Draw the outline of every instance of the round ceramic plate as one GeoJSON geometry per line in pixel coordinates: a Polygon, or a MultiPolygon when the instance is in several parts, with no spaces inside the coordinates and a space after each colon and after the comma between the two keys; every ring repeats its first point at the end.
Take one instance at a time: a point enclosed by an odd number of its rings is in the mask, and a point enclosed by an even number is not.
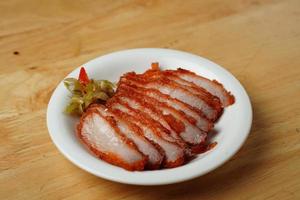
{"type": "MultiPolygon", "coordinates": [[[[144,49],[133,49],[116,52],[102,56],[83,64],[90,78],[97,79],[106,79],[112,81],[118,81],[120,76],[125,72],[134,71],[138,73],[142,73],[149,68],[152,62],[159,62],[162,69],[175,69],[180,67],[194,72],[210,79],[215,79],[221,83],[235,96],[236,103],[226,108],[222,116],[215,126],[216,133],[212,140],[217,141],[218,145],[210,151],[200,155],[190,162],[177,168],[137,172],[131,172],[109,164],[93,156],[80,142],[76,136],[75,131],[75,127],[79,119],[62,113],[69,100],[69,93],[61,81],[55,90],[50,100],[47,111],[47,124],[50,135],[53,141],[62,154],[76,165],[84,170],[102,178],[123,183],[139,185],[158,185],[174,183],[183,181],[198,177],[213,170],[221,165],[236,153],[245,141],[249,133],[252,122],[252,110],[249,98],[244,88],[236,78],[222,67],[204,58],[188,53],[175,50],[150,48],[144,49]]],[[[66,77],[77,77],[79,73],[79,68],[77,68],[66,77]]]]}

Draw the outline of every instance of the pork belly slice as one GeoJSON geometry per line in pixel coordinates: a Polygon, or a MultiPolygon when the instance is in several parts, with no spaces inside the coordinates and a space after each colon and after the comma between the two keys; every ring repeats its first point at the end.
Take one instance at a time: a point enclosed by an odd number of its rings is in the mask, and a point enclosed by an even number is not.
{"type": "Polygon", "coordinates": [[[216,96],[212,94],[206,90],[204,88],[200,87],[192,82],[188,81],[183,79],[172,71],[170,71],[166,70],[168,71],[163,71],[162,74],[169,79],[175,82],[191,92],[196,94],[200,96],[203,99],[210,105],[212,106],[221,114],[223,110],[222,104],[221,103],[219,97],[216,96]]]}
{"type": "Polygon", "coordinates": [[[139,170],[143,170],[147,161],[147,157],[142,154],[138,149],[134,143],[123,135],[114,122],[111,118],[102,116],[98,111],[93,110],[85,113],[81,118],[80,122],[77,127],[78,136],[85,145],[98,157],[107,162],[131,171],[139,170]]]}
{"type": "Polygon", "coordinates": [[[165,154],[165,159],[163,162],[163,167],[167,168],[171,168],[179,166],[185,163],[185,153],[184,155],[185,150],[176,143],[168,140],[164,137],[163,136],[163,132],[160,132],[152,126],[152,124],[143,119],[143,117],[138,113],[133,111],[127,106],[119,103],[118,100],[113,97],[113,98],[109,100],[107,104],[110,109],[115,113],[116,112],[122,112],[125,117],[136,125],[141,128],[142,132],[146,138],[152,141],[158,145],[162,149],[165,154]]]}
{"type": "Polygon", "coordinates": [[[203,100],[209,105],[213,107],[218,111],[219,115],[221,114],[223,109],[221,105],[220,99],[216,96],[213,95],[207,91],[203,88],[198,86],[192,82],[187,81],[183,79],[171,70],[160,71],[159,69],[150,69],[145,72],[145,73],[141,75],[146,79],[156,80],[157,79],[165,79],[173,82],[174,86],[181,87],[200,97],[203,100]]]}
{"type": "Polygon", "coordinates": [[[120,87],[124,86],[133,88],[137,91],[141,92],[145,95],[154,99],[160,102],[166,103],[166,104],[174,109],[178,110],[179,112],[183,112],[189,120],[189,122],[195,125],[202,130],[206,132],[209,132],[213,127],[213,123],[208,120],[204,115],[203,113],[199,113],[199,112],[189,105],[170,96],[162,93],[155,89],[148,89],[137,86],[124,81],[118,86],[120,87]]]}
{"type": "Polygon", "coordinates": [[[197,144],[204,143],[206,138],[207,134],[201,130],[195,125],[192,124],[187,116],[183,113],[173,108],[162,102],[160,102],[150,97],[143,94],[143,93],[125,85],[119,85],[119,95],[121,92],[121,98],[129,104],[136,109],[144,110],[158,108],[150,116],[156,120],[163,124],[168,124],[170,125],[165,125],[168,129],[173,128],[182,139],[189,144],[195,145],[197,144]],[[178,123],[180,125],[178,128],[178,123]]]}
{"type": "Polygon", "coordinates": [[[143,107],[137,108],[138,105],[128,101],[119,91],[113,98],[109,100],[108,105],[113,104],[111,103],[116,102],[126,107],[127,108],[129,113],[131,114],[139,117],[139,120],[141,120],[145,123],[146,123],[162,137],[166,140],[170,142],[178,144],[179,146],[183,148],[187,148],[186,144],[184,142],[181,138],[177,137],[172,137],[169,130],[164,127],[163,127],[161,123],[155,119],[152,118],[149,114],[153,116],[150,110],[144,110],[143,107]]]}
{"type": "Polygon", "coordinates": [[[158,169],[160,166],[162,162],[164,157],[164,153],[160,151],[160,148],[159,148],[154,144],[146,138],[144,136],[141,129],[132,123],[127,120],[126,121],[126,117],[122,117],[122,113],[118,112],[114,113],[112,112],[104,106],[102,105],[97,104],[88,109],[95,109],[99,111],[101,115],[105,116],[106,117],[111,117],[115,122],[117,126],[125,136],[134,142],[139,150],[141,152],[146,156],[148,157],[148,161],[146,165],[147,170],[148,169],[158,169]]]}
{"type": "Polygon", "coordinates": [[[183,69],[180,68],[171,72],[177,75],[181,77],[180,78],[190,82],[192,82],[196,85],[203,88],[213,95],[218,97],[219,98],[221,102],[223,107],[225,107],[231,105],[235,102],[234,96],[229,92],[226,90],[222,84],[215,80],[210,80],[204,77],[198,75],[190,71],[183,69]]]}
{"type": "MultiPolygon", "coordinates": [[[[142,101],[144,100],[139,101],[138,99],[133,96],[127,96],[127,94],[124,94],[119,90],[117,94],[113,98],[118,101],[118,103],[124,105],[130,109],[133,113],[138,113],[138,115],[142,117],[139,118],[143,120],[147,123],[154,129],[166,140],[177,144],[182,148],[183,148],[185,153],[187,156],[191,156],[191,152],[186,142],[175,132],[170,128],[169,121],[168,121],[164,119],[168,117],[170,118],[172,116],[163,116],[156,108],[149,104],[146,105],[146,103],[142,101]]],[[[184,124],[179,121],[175,121],[178,123],[176,125],[177,129],[175,130],[184,130],[184,124]]]]}
{"type": "Polygon", "coordinates": [[[148,115],[144,117],[149,117],[156,122],[153,122],[156,124],[157,128],[169,134],[174,138],[177,139],[172,141],[173,143],[177,140],[182,140],[179,136],[178,134],[183,131],[184,131],[185,127],[183,123],[180,121],[177,122],[176,126],[170,127],[169,123],[168,122],[165,118],[165,117],[159,109],[159,108],[147,103],[139,96],[139,98],[135,92],[127,89],[125,85],[122,91],[122,88],[120,91],[120,87],[122,87],[123,86],[119,86],[118,97],[119,98],[131,107],[131,108],[141,112],[148,115]]]}
{"type": "Polygon", "coordinates": [[[218,118],[219,114],[218,110],[217,110],[213,107],[209,105],[202,99],[198,96],[183,88],[178,84],[174,84],[174,82],[169,80],[164,79],[160,80],[148,81],[145,79],[141,78],[134,73],[128,73],[121,77],[121,82],[124,81],[129,81],[133,84],[146,88],[156,89],[162,93],[165,94],[169,95],[173,98],[175,98],[199,110],[205,115],[205,117],[212,121],[214,121],[218,118]]]}

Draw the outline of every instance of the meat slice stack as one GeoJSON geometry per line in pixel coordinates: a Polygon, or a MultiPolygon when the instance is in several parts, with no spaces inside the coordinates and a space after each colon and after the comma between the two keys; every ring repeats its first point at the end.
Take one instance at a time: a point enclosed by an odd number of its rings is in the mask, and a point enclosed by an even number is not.
{"type": "Polygon", "coordinates": [[[117,90],[114,96],[107,101],[106,105],[94,104],[90,106],[82,117],[77,128],[79,137],[94,154],[100,158],[110,163],[124,168],[128,170],[137,170],[167,168],[172,168],[182,165],[190,159],[207,145],[207,136],[215,123],[221,115],[224,108],[234,103],[234,97],[219,82],[205,78],[187,70],[182,69],[159,71],[157,64],[153,64],[151,69],[142,74],[138,74],[131,72],[124,74],[120,79],[117,90]]]}

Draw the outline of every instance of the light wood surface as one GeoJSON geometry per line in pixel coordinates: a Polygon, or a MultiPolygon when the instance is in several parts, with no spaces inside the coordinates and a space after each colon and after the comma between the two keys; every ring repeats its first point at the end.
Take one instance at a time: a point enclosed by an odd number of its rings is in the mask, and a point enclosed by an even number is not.
{"type": "Polygon", "coordinates": [[[278,1],[277,0],[187,1],[68,1],[13,0],[0,2],[0,134],[0,199],[111,199],[227,199],[300,199],[300,0],[278,1]],[[159,47],[172,48],[190,52],[206,57],[225,67],[236,76],[245,87],[253,103],[254,117],[252,131],[244,146],[230,161],[211,173],[187,182],[172,185],[151,187],[133,186],[115,183],[98,178],[76,167],[62,156],[51,141],[47,130],[45,117],[47,104],[51,94],[58,83],[70,71],[93,58],[113,51],[139,47],[159,47]]]}

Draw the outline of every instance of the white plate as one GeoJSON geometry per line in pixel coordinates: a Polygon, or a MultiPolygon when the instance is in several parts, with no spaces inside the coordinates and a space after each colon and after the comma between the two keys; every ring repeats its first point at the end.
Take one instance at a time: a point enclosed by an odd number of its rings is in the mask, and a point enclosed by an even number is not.
{"type": "MultiPolygon", "coordinates": [[[[227,108],[221,118],[216,125],[215,130],[219,133],[212,139],[218,142],[218,145],[210,151],[200,155],[198,157],[187,164],[176,168],[150,171],[136,172],[131,172],[109,164],[95,157],[87,151],[75,135],[75,124],[79,120],[62,113],[69,99],[69,93],[65,88],[62,81],[56,88],[49,102],[47,113],[47,124],[50,135],[57,148],[73,163],[84,170],[102,178],[123,183],[139,185],[157,185],[168,184],[188,180],[200,176],[213,170],[221,165],[236,153],[242,145],[246,139],[250,130],[252,122],[252,110],[249,98],[245,90],[236,78],[222,67],[204,58],[191,54],[174,50],[150,48],[145,49],[135,49],[120,51],[102,56],[90,61],[83,65],[87,71],[90,78],[97,79],[107,79],[113,81],[117,81],[122,74],[129,71],[142,72],[149,68],[151,62],[159,62],[163,69],[175,69],[179,67],[189,70],[208,78],[217,80],[223,84],[235,97],[236,101],[233,105],[227,108]]],[[[79,68],[77,68],[66,77],[77,77],[79,73],[79,68]]]]}

